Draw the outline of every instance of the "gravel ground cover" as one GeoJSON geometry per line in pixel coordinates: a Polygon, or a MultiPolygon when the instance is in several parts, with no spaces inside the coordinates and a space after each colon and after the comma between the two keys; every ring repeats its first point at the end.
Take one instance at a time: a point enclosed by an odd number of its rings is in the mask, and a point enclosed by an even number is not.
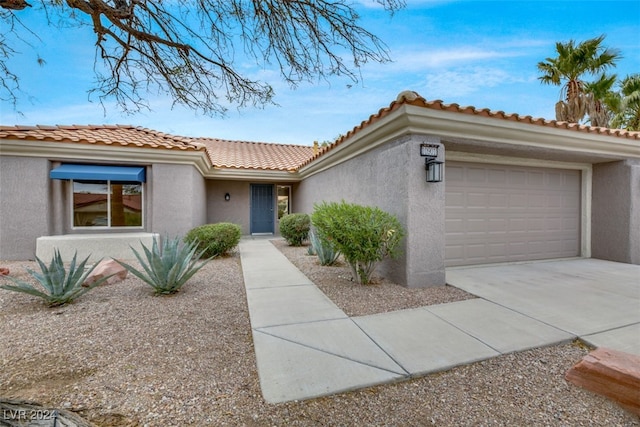
{"type": "MultiPolygon", "coordinates": [[[[640,426],[640,419],[606,399],[564,382],[564,373],[590,350],[579,343],[550,347],[508,355],[416,379],[312,400],[274,405],[266,404],[261,397],[239,258],[238,254],[210,262],[174,297],[154,297],[150,287],[131,275],[123,282],[94,289],[72,304],[49,310],[33,297],[0,290],[0,397],[33,400],[50,407],[72,410],[99,426],[409,426],[640,426]]],[[[341,307],[348,307],[351,313],[362,314],[408,308],[423,301],[442,302],[441,297],[425,296],[413,291],[407,294],[407,307],[401,307],[402,296],[386,298],[389,283],[370,287],[367,291],[385,293],[366,298],[352,290],[329,295],[341,307]],[[342,296],[347,299],[361,298],[360,306],[375,301],[370,308],[356,308],[358,301],[338,301],[342,296]],[[380,301],[389,301],[390,306],[379,305],[380,301]]],[[[333,281],[337,270],[317,265],[310,257],[298,266],[315,281],[333,281]]],[[[24,267],[35,268],[34,262],[0,262],[0,267],[8,267],[14,276],[26,277],[24,267]]],[[[303,259],[305,248],[296,248],[292,256],[303,259]]],[[[468,294],[449,294],[453,298],[468,298],[468,294]]],[[[345,278],[344,286],[357,286],[345,278]]]]}
{"type": "Polygon", "coordinates": [[[474,298],[475,296],[455,287],[447,286],[440,286],[421,288],[409,288],[399,285],[374,274],[372,284],[364,286],[351,281],[351,269],[340,257],[335,266],[320,266],[316,256],[308,256],[307,251],[307,246],[299,247],[288,246],[285,240],[273,240],[272,243],[297,267],[302,271],[341,309],[348,315],[353,317],[387,312],[457,301],[474,298]]]}

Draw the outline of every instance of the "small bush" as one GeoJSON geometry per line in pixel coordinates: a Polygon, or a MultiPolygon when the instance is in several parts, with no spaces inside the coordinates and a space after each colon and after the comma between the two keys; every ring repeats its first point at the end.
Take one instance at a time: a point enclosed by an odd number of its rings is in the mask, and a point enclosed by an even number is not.
{"type": "Polygon", "coordinates": [[[404,231],[400,223],[394,216],[375,207],[364,206],[342,202],[340,203],[332,202],[315,205],[312,220],[314,227],[322,234],[331,240],[332,245],[341,252],[346,261],[350,265],[354,280],[362,284],[370,283],[373,272],[378,262],[387,257],[396,257],[396,249],[404,235],[404,231]]]}
{"type": "Polygon", "coordinates": [[[313,252],[318,256],[321,265],[326,265],[324,266],[332,265],[335,263],[340,254],[340,252],[332,245],[330,240],[320,233],[311,229],[309,236],[311,243],[311,248],[313,248],[313,252]]]}
{"type": "Polygon", "coordinates": [[[95,287],[103,283],[113,275],[111,275],[100,279],[88,286],[82,286],[89,275],[99,263],[96,263],[85,271],[85,266],[89,257],[86,258],[76,266],[77,250],[74,254],[67,273],[58,248],[54,250],[54,255],[48,267],[40,258],[36,257],[37,262],[41,270],[41,274],[30,269],[26,269],[30,275],[39,282],[43,289],[38,289],[28,283],[12,277],[8,276],[5,277],[17,285],[2,285],[0,288],[7,290],[29,294],[42,298],[49,307],[55,307],[69,303],[95,287]]]}
{"type": "Polygon", "coordinates": [[[187,233],[184,239],[185,243],[197,243],[197,249],[203,252],[203,257],[210,258],[227,254],[238,245],[241,238],[242,232],[241,227],[236,224],[225,222],[220,223],[203,225],[192,229],[187,233]]]}
{"type": "Polygon", "coordinates": [[[197,265],[198,260],[202,257],[203,251],[197,252],[196,241],[182,245],[179,238],[172,239],[164,238],[160,248],[156,238],[154,237],[151,251],[143,244],[144,258],[135,249],[131,248],[142,267],[143,272],[124,262],[115,260],[133,274],[154,288],[156,294],[172,294],[178,292],[185,283],[212,258],[207,259],[197,265]]]}
{"type": "Polygon", "coordinates": [[[310,227],[310,218],[308,214],[300,213],[296,213],[292,214],[286,215],[280,219],[280,233],[290,246],[301,246],[304,241],[308,238],[310,227]]]}

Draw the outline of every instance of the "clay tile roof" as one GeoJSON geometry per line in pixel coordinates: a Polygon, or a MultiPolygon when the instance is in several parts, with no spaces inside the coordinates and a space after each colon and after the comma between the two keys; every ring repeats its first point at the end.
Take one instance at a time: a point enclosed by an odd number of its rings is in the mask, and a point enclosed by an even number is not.
{"type": "Polygon", "coordinates": [[[507,114],[502,111],[492,111],[487,108],[479,109],[472,106],[461,107],[457,103],[446,104],[441,100],[428,101],[416,92],[412,91],[404,91],[399,94],[396,100],[387,107],[380,110],[339,138],[332,144],[323,148],[317,153],[299,166],[301,168],[347,140],[355,134],[404,105],[409,105],[436,110],[447,111],[460,114],[471,114],[498,120],[516,121],[538,126],[552,127],[587,133],[594,132],[605,135],[634,140],[640,142],[640,132],[605,128],[545,119],[528,116],[521,116],[517,114],[507,114]]]}
{"type": "Polygon", "coordinates": [[[328,146],[316,150],[310,146],[277,144],[258,142],[234,141],[218,139],[181,137],[167,134],[140,127],[122,125],[52,126],[0,126],[0,139],[34,140],[67,143],[131,146],[158,149],[171,149],[201,151],[205,150],[214,167],[228,168],[290,171],[296,171],[344,142],[360,131],[405,105],[462,114],[475,115],[496,120],[516,121],[532,125],[564,129],[577,132],[593,133],[640,141],[640,133],[618,129],[598,128],[584,125],[506,113],[502,111],[492,111],[486,108],[481,109],[471,106],[462,107],[457,104],[446,104],[440,100],[428,101],[417,93],[412,91],[404,91],[387,107],[381,109],[328,146]]]}
{"type": "Polygon", "coordinates": [[[277,144],[269,143],[199,138],[195,141],[206,146],[209,157],[214,167],[291,171],[297,170],[300,164],[304,163],[314,155],[314,148],[310,146],[277,144]]]}
{"type": "Polygon", "coordinates": [[[204,150],[204,147],[196,143],[190,138],[170,135],[144,128],[125,125],[90,125],[82,126],[78,125],[64,126],[0,126],[0,139],[8,139],[29,140],[84,144],[92,145],[133,146],[148,148],[165,149],[191,150],[195,151],[204,150]]]}

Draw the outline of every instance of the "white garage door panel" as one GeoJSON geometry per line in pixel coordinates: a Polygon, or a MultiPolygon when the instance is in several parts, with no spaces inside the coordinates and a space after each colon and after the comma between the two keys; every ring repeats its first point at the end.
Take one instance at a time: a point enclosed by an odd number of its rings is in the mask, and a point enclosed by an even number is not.
{"type": "Polygon", "coordinates": [[[580,170],[570,170],[452,162],[447,162],[446,167],[446,262],[448,266],[579,256],[580,242],[580,170]]]}

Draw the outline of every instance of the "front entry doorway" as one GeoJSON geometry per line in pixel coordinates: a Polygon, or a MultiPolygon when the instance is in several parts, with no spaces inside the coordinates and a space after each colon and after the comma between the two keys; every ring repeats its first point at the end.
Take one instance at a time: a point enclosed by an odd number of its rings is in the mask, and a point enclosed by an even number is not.
{"type": "Polygon", "coordinates": [[[271,184],[251,184],[251,197],[250,220],[251,234],[274,234],[274,197],[273,192],[274,186],[271,184]]]}

